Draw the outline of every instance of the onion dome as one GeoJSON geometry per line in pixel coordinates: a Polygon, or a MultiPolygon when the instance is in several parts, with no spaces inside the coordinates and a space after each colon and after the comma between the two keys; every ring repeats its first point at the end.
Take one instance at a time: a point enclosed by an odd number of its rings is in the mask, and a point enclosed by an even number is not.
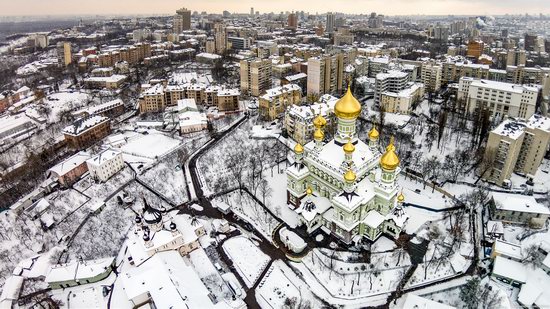
{"type": "Polygon", "coordinates": [[[343,149],[346,154],[350,154],[354,152],[355,150],[355,146],[353,144],[349,139],[348,141],[343,147],[343,149]]]}
{"type": "Polygon", "coordinates": [[[294,148],[294,152],[297,154],[299,154],[303,153],[304,150],[302,145],[299,143],[297,143],[294,148]]]}
{"type": "Polygon", "coordinates": [[[344,174],[344,180],[349,183],[351,183],[355,182],[356,178],[356,174],[350,169],[344,174]]]}
{"type": "Polygon", "coordinates": [[[370,131],[369,131],[368,135],[369,139],[374,140],[378,139],[379,137],[379,133],[375,126],[374,125],[370,131]]]}
{"type": "Polygon", "coordinates": [[[387,146],[386,151],[382,156],[380,160],[380,165],[381,165],[383,169],[390,171],[394,170],[399,166],[400,160],[395,151],[394,141],[393,136],[390,141],[390,144],[387,146]]]}
{"type": "Polygon", "coordinates": [[[320,114],[313,120],[313,123],[316,128],[320,128],[324,127],[327,123],[326,119],[320,114]]]}
{"type": "Polygon", "coordinates": [[[143,217],[144,221],[148,224],[154,224],[158,223],[162,221],[162,213],[157,209],[150,207],[148,203],[147,203],[145,199],[143,199],[145,207],[144,208],[143,213],[143,217]]]}
{"type": "Polygon", "coordinates": [[[176,228],[176,224],[173,222],[171,222],[169,226],[172,231],[174,231],[176,228]]]}
{"type": "Polygon", "coordinates": [[[314,133],[313,135],[314,139],[314,140],[319,141],[325,140],[324,139],[325,136],[323,132],[320,128],[317,128],[314,133]]]}
{"type": "Polygon", "coordinates": [[[138,224],[142,222],[141,217],[138,215],[136,215],[135,219],[135,223],[138,224]]]}
{"type": "Polygon", "coordinates": [[[397,200],[399,203],[403,203],[405,199],[404,195],[403,195],[402,191],[401,191],[397,198],[397,200]]]}
{"type": "Polygon", "coordinates": [[[143,240],[145,241],[149,241],[150,240],[149,233],[144,233],[143,236],[143,240]]]}
{"type": "Polygon", "coordinates": [[[335,114],[338,118],[347,119],[356,119],[360,115],[361,111],[361,105],[357,99],[353,95],[349,86],[348,85],[348,90],[344,96],[338,100],[334,107],[335,114]]]}
{"type": "Polygon", "coordinates": [[[306,194],[308,195],[312,195],[313,191],[311,187],[307,186],[309,187],[306,189],[306,194]]]}

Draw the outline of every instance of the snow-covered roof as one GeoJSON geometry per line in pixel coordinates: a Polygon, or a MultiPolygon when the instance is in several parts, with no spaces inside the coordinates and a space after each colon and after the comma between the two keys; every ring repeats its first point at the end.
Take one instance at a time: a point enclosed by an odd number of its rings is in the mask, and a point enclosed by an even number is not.
{"type": "Polygon", "coordinates": [[[307,78],[307,74],[303,73],[297,73],[299,74],[290,75],[285,77],[286,80],[290,82],[292,82],[301,79],[307,78]]]}
{"type": "Polygon", "coordinates": [[[208,295],[210,294],[193,268],[190,263],[185,263],[180,254],[176,251],[172,250],[158,253],[142,264],[139,267],[133,268],[119,276],[121,280],[128,299],[134,299],[144,294],[148,293],[156,308],[225,308],[223,301],[219,306],[214,306],[208,295]]]}
{"type": "Polygon", "coordinates": [[[77,167],[84,163],[89,159],[90,159],[90,155],[88,153],[81,151],[60,163],[49,169],[49,171],[54,173],[60,177],[63,176],[77,167]]]}
{"type": "Polygon", "coordinates": [[[444,304],[410,293],[408,293],[399,301],[395,308],[398,309],[454,309],[455,307],[444,304]]]}
{"type": "Polygon", "coordinates": [[[48,283],[52,283],[76,280],[82,280],[95,277],[108,271],[110,266],[114,262],[114,257],[109,257],[100,259],[84,261],[73,261],[69,263],[56,265],[51,266],[49,271],[44,280],[48,283]]]}
{"type": "Polygon", "coordinates": [[[196,55],[197,58],[203,58],[215,60],[217,59],[221,59],[222,57],[220,55],[209,53],[201,53],[196,55]]]}
{"type": "Polygon", "coordinates": [[[71,135],[78,135],[96,126],[109,120],[109,118],[98,115],[92,115],[87,117],[76,120],[73,124],[68,126],[64,128],[63,133],[71,135]]]}
{"type": "Polygon", "coordinates": [[[489,234],[503,234],[504,232],[504,227],[502,222],[500,221],[488,221],[486,227],[486,232],[489,234]]]}
{"type": "Polygon", "coordinates": [[[530,272],[526,283],[522,285],[520,293],[518,295],[518,302],[529,308],[533,308],[535,304],[538,308],[550,308],[550,277],[541,269],[537,269],[531,272],[530,272]]]}
{"type": "Polygon", "coordinates": [[[197,105],[195,101],[196,100],[192,98],[190,99],[182,99],[177,101],[177,107],[178,111],[189,110],[196,111],[198,110],[197,105]]]}
{"type": "Polygon", "coordinates": [[[301,87],[295,84],[288,84],[286,85],[277,87],[266,90],[266,93],[260,97],[262,98],[269,101],[283,94],[285,94],[294,91],[301,91],[301,87]]]}
{"type": "Polygon", "coordinates": [[[324,197],[319,197],[311,195],[306,197],[307,198],[302,199],[300,206],[295,210],[298,214],[301,214],[303,218],[307,221],[312,221],[317,215],[321,215],[328,210],[331,206],[330,200],[324,197]]]}
{"type": "Polygon", "coordinates": [[[18,300],[19,296],[24,279],[23,277],[19,276],[10,276],[5,280],[4,285],[2,289],[2,293],[0,296],[0,305],[4,308],[4,302],[8,301],[18,300]]]}
{"type": "Polygon", "coordinates": [[[82,110],[86,111],[90,114],[97,114],[113,108],[116,107],[125,105],[124,104],[124,102],[120,99],[117,99],[110,101],[100,104],[88,107],[89,108],[82,110]]]}
{"type": "Polygon", "coordinates": [[[116,150],[111,149],[107,149],[90,159],[86,161],[88,165],[100,166],[116,157],[117,155],[121,154],[121,152],[116,150]]]}
{"type": "Polygon", "coordinates": [[[527,127],[534,129],[539,129],[548,132],[550,132],[550,118],[545,117],[537,114],[534,114],[527,122],[527,127]]]}
{"type": "Polygon", "coordinates": [[[512,260],[499,256],[497,256],[494,261],[493,274],[516,281],[521,283],[525,283],[527,278],[526,274],[525,267],[522,263],[512,260]]]}
{"type": "Polygon", "coordinates": [[[198,112],[194,111],[188,111],[179,115],[179,123],[180,127],[196,126],[205,125],[207,124],[207,117],[205,113],[198,112]]]}
{"type": "Polygon", "coordinates": [[[497,239],[494,243],[494,249],[495,253],[512,258],[517,260],[521,260],[522,258],[521,250],[521,246],[507,242],[497,239]]]}
{"type": "Polygon", "coordinates": [[[492,131],[492,133],[497,134],[501,136],[505,136],[514,140],[518,139],[523,133],[526,126],[526,124],[525,123],[521,121],[517,121],[513,119],[506,119],[492,131]]]}
{"type": "Polygon", "coordinates": [[[533,196],[520,195],[516,194],[512,194],[496,192],[492,192],[492,196],[496,203],[496,206],[498,210],[516,211],[520,212],[533,213],[538,213],[543,214],[550,215],[550,210],[545,206],[537,202],[533,196]]]}
{"type": "Polygon", "coordinates": [[[127,77],[124,75],[119,75],[115,74],[107,77],[100,77],[94,76],[86,78],[85,79],[84,81],[87,82],[99,82],[112,83],[116,83],[124,81],[127,77]]]}
{"type": "Polygon", "coordinates": [[[538,88],[532,86],[512,84],[510,83],[496,81],[486,80],[475,79],[471,82],[470,87],[487,88],[506,92],[515,93],[522,93],[525,91],[532,91],[537,92],[538,88]]]}
{"type": "Polygon", "coordinates": [[[378,211],[374,210],[371,210],[367,215],[364,220],[364,223],[369,226],[373,228],[377,228],[384,222],[385,218],[385,217],[381,215],[378,211]]]}

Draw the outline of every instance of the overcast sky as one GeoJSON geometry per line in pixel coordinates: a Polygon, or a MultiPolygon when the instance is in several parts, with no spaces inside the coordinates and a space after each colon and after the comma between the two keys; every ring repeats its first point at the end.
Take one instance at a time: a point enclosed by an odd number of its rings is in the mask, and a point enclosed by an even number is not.
{"type": "Polygon", "coordinates": [[[249,12],[251,6],[262,12],[274,12],[300,10],[322,13],[329,11],[334,11],[348,13],[369,13],[374,11],[381,14],[391,15],[418,14],[443,14],[490,15],[527,13],[534,14],[550,14],[550,0],[335,0],[331,1],[323,0],[210,0],[179,1],[175,0],[35,0],[0,0],[0,15],[47,15],[122,14],[126,15],[135,14],[170,14],[180,7],[186,7],[192,10],[220,13],[224,10],[232,12],[249,12]]]}

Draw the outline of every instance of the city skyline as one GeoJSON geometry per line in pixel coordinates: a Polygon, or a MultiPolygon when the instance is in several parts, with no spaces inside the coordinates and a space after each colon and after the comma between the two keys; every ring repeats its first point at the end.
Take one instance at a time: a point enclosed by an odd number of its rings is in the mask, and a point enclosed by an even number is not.
{"type": "Polygon", "coordinates": [[[41,1],[37,0],[26,0],[3,4],[2,16],[57,15],[146,15],[173,14],[177,8],[186,7],[193,11],[206,11],[210,13],[220,13],[225,10],[236,13],[248,13],[251,7],[260,12],[303,11],[322,14],[328,11],[357,14],[366,14],[373,12],[388,15],[447,15],[451,13],[455,15],[493,15],[516,14],[550,14],[550,4],[543,0],[530,0],[524,1],[504,0],[500,1],[494,0],[395,0],[388,1],[378,0],[363,0],[359,2],[350,0],[336,1],[315,1],[309,0],[298,2],[287,0],[276,1],[276,5],[270,1],[231,1],[207,0],[195,3],[173,0],[165,0],[160,3],[140,0],[135,1],[123,0],[108,3],[104,0],[99,0],[88,4],[64,0],[41,1]],[[33,8],[32,12],[28,11],[31,6],[33,8]]]}

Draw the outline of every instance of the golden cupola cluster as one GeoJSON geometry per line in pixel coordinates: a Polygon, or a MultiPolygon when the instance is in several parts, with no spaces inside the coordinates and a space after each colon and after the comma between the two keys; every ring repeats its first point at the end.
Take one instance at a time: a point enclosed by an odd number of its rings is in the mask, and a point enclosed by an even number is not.
{"type": "Polygon", "coordinates": [[[370,140],[377,140],[379,137],[379,133],[375,126],[373,125],[372,129],[369,131],[368,136],[370,140]]]}
{"type": "Polygon", "coordinates": [[[325,136],[321,128],[317,128],[314,132],[313,136],[315,141],[323,141],[325,136]]]}
{"type": "Polygon", "coordinates": [[[347,183],[351,183],[355,182],[356,178],[356,174],[354,173],[352,169],[348,169],[346,173],[344,175],[344,179],[347,183]]]}
{"type": "Polygon", "coordinates": [[[314,127],[315,126],[317,128],[323,128],[327,123],[326,119],[320,114],[313,120],[314,127]]]}
{"type": "Polygon", "coordinates": [[[351,141],[352,140],[348,140],[348,141],[343,147],[344,152],[347,154],[351,154],[355,151],[355,147],[351,141]]]}
{"type": "Polygon", "coordinates": [[[335,114],[338,118],[345,119],[356,119],[360,115],[361,111],[361,105],[357,99],[353,95],[349,86],[348,85],[348,90],[344,96],[338,100],[334,107],[335,114]]]}
{"type": "Polygon", "coordinates": [[[380,160],[380,164],[382,168],[386,170],[391,171],[395,170],[399,166],[400,160],[398,156],[395,151],[396,149],[394,143],[394,139],[395,138],[391,137],[390,142],[391,143],[387,146],[386,151],[382,156],[380,160]]]}

